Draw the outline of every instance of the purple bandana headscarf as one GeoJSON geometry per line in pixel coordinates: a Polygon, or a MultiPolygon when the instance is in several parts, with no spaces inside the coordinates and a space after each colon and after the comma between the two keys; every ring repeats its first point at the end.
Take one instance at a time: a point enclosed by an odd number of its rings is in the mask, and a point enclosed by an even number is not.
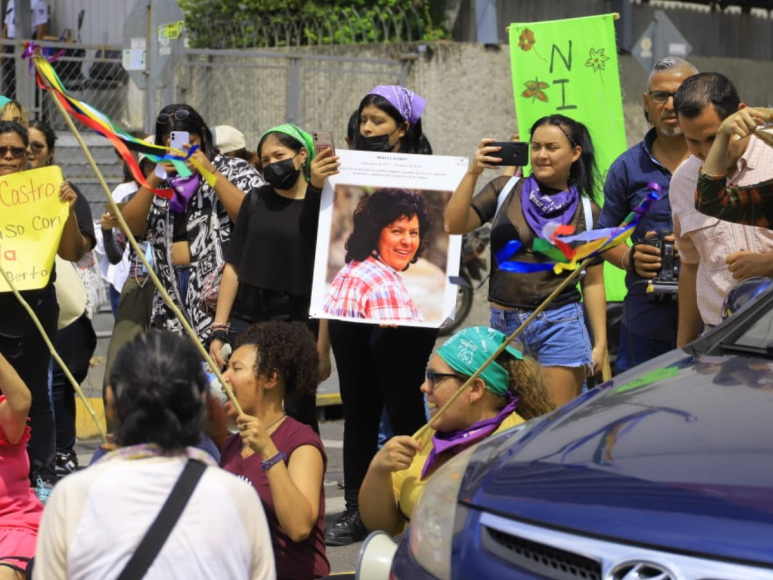
{"type": "Polygon", "coordinates": [[[511,415],[516,409],[520,398],[511,398],[508,404],[501,410],[497,416],[478,422],[463,430],[445,433],[436,432],[432,439],[433,447],[422,470],[422,480],[437,462],[443,453],[457,454],[476,442],[481,440],[495,431],[507,417],[511,415]]]}
{"type": "Polygon", "coordinates": [[[414,127],[420,118],[426,104],[426,100],[415,93],[399,85],[379,85],[367,94],[379,95],[384,98],[399,111],[402,117],[409,122],[410,128],[414,127]]]}
{"type": "Polygon", "coordinates": [[[169,210],[176,213],[184,213],[190,200],[197,190],[201,182],[201,177],[199,173],[194,173],[188,177],[175,177],[169,180],[174,194],[169,203],[169,210]]]}
{"type": "Polygon", "coordinates": [[[568,190],[552,195],[542,195],[535,177],[525,178],[521,192],[522,210],[528,224],[537,236],[542,237],[544,228],[548,223],[558,222],[565,226],[571,221],[576,212],[580,195],[576,187],[572,184],[568,190]]]}

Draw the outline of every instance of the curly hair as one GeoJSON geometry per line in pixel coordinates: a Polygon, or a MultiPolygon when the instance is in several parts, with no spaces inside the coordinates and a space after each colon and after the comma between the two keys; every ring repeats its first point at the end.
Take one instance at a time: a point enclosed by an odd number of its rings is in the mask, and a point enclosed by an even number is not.
{"type": "Polygon", "coordinates": [[[256,377],[267,377],[275,373],[285,383],[285,400],[296,399],[304,394],[316,392],[319,380],[319,356],[314,337],[305,324],[299,322],[267,321],[252,325],[239,337],[236,344],[237,348],[246,345],[256,346],[256,355],[254,367],[256,377]]]}
{"type": "Polygon", "coordinates": [[[415,263],[427,247],[427,234],[431,226],[431,221],[423,200],[420,194],[406,189],[390,188],[383,188],[375,191],[361,200],[353,214],[353,230],[348,239],[345,246],[347,252],[345,258],[346,264],[353,260],[362,261],[368,258],[377,247],[382,230],[397,220],[403,218],[412,219],[415,215],[419,221],[419,246],[410,263],[415,263]]]}
{"type": "Polygon", "coordinates": [[[206,405],[203,394],[208,393],[209,383],[204,373],[200,356],[190,341],[166,331],[153,330],[145,334],[139,335],[121,349],[118,353],[111,369],[109,384],[114,394],[114,404],[118,425],[115,438],[122,447],[144,443],[153,443],[168,450],[198,445],[206,420],[206,405]]]}
{"type": "MultiPolygon", "coordinates": [[[[517,408],[518,414],[526,420],[542,415],[555,409],[556,406],[551,393],[547,387],[542,368],[535,359],[525,356],[523,360],[517,359],[505,351],[495,361],[508,371],[509,379],[509,389],[512,395],[520,398],[517,408]]],[[[502,408],[506,404],[503,400],[502,408]]]]}

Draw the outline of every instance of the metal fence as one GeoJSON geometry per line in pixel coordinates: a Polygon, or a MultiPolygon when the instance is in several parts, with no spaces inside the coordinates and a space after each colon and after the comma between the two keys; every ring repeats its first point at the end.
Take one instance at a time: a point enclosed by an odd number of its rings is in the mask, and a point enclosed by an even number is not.
{"type": "MultiPolygon", "coordinates": [[[[274,125],[292,121],[305,128],[331,130],[341,147],[348,119],[364,94],[378,84],[403,83],[410,60],[319,55],[318,50],[300,47],[280,50],[218,50],[188,49],[172,83],[157,98],[158,108],[173,102],[185,102],[199,110],[209,125],[228,124],[238,128],[246,135],[248,147],[254,148],[261,133],[274,125]]],[[[65,50],[53,65],[69,94],[108,116],[118,125],[128,130],[143,128],[147,114],[153,119],[158,111],[145,111],[142,93],[128,78],[121,65],[121,47],[77,44],[41,43],[53,52],[65,50]]],[[[2,94],[15,98],[27,109],[30,118],[40,118],[50,124],[58,134],[56,161],[62,168],[65,176],[76,184],[91,202],[94,215],[101,215],[104,195],[61,115],[47,93],[35,85],[26,62],[20,60],[22,47],[10,39],[0,43],[8,52],[2,68],[2,94]]],[[[119,184],[122,174],[112,147],[106,139],[80,126],[87,141],[110,186],[119,184]]]]}
{"type": "Polygon", "coordinates": [[[189,104],[199,110],[210,125],[228,124],[239,128],[246,136],[250,147],[254,147],[260,134],[271,127],[284,122],[293,122],[302,127],[331,130],[341,144],[349,116],[363,96],[376,85],[401,83],[409,65],[408,60],[330,56],[294,51],[271,52],[265,51],[189,49],[175,79],[175,99],[189,104]]]}
{"type": "Polygon", "coordinates": [[[187,32],[191,47],[220,49],[247,48],[287,47],[417,41],[424,39],[425,30],[429,24],[427,15],[408,2],[401,5],[371,9],[362,8],[359,12],[354,6],[327,8],[314,14],[285,10],[269,12],[253,12],[240,10],[235,13],[224,16],[220,10],[213,14],[197,13],[195,18],[186,18],[187,32]]]}

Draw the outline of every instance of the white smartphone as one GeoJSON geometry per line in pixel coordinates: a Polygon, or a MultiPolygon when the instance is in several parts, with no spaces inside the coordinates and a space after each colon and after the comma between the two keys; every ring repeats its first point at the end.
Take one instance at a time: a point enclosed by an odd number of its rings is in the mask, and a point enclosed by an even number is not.
{"type": "Polygon", "coordinates": [[[183,131],[172,131],[170,134],[170,147],[179,150],[184,151],[183,145],[188,144],[190,137],[189,132],[183,131]]]}
{"type": "Polygon", "coordinates": [[[335,155],[335,150],[334,146],[331,132],[327,131],[316,131],[312,133],[315,150],[315,154],[319,154],[323,150],[328,148],[331,149],[333,155],[335,155]]]}

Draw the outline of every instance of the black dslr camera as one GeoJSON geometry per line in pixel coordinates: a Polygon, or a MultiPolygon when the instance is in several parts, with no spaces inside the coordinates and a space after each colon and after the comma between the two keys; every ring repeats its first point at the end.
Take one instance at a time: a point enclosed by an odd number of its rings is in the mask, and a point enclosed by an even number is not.
{"type": "Polygon", "coordinates": [[[662,299],[662,297],[676,296],[678,289],[678,279],[680,267],[680,263],[678,254],[675,248],[674,242],[666,241],[665,238],[673,233],[671,230],[659,230],[656,236],[651,236],[645,239],[641,242],[660,249],[662,265],[656,277],[648,281],[647,293],[656,299],[662,299]]]}

